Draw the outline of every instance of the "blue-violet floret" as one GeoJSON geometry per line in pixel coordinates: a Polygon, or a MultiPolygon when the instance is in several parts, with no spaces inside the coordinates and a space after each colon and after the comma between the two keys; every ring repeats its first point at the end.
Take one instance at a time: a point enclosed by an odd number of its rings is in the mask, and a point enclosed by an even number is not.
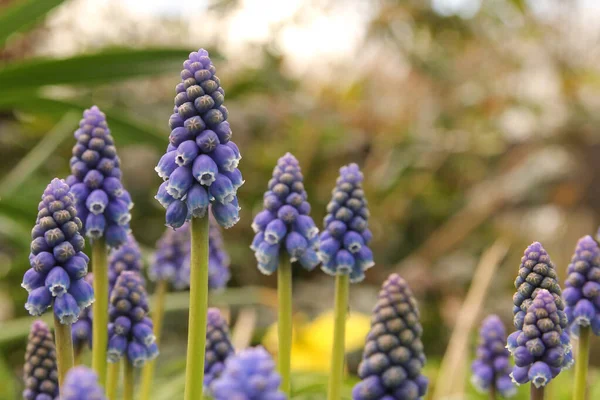
{"type": "Polygon", "coordinates": [[[61,388],[61,400],[107,400],[103,389],[99,384],[97,374],[92,370],[84,366],[76,366],[67,373],[65,381],[61,388]]]}
{"type": "Polygon", "coordinates": [[[205,388],[210,388],[211,383],[220,376],[225,366],[225,360],[229,357],[234,354],[234,349],[229,336],[229,329],[227,323],[217,308],[209,308],[207,316],[206,350],[205,354],[204,381],[205,388]]]}

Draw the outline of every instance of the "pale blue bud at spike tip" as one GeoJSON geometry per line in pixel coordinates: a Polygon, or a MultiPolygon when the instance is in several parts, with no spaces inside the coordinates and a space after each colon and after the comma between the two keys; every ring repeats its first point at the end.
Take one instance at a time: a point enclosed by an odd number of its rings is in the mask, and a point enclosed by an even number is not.
{"type": "Polygon", "coordinates": [[[566,312],[571,330],[574,334],[578,335],[580,326],[590,326],[595,335],[600,336],[600,249],[597,242],[590,236],[586,236],[578,241],[573,257],[568,267],[568,275],[565,281],[566,288],[563,292],[563,297],[566,304],[565,312],[566,312]]]}
{"type": "Polygon", "coordinates": [[[392,274],[384,283],[378,297],[378,301],[373,311],[370,331],[367,337],[362,360],[358,369],[358,373],[361,380],[354,388],[352,392],[352,400],[419,400],[424,398],[428,385],[428,380],[422,373],[422,369],[426,361],[421,340],[422,328],[419,319],[419,312],[416,301],[406,282],[398,274],[392,274]]]}
{"type": "Polygon", "coordinates": [[[479,343],[477,349],[475,361],[471,365],[472,374],[471,381],[474,386],[482,393],[488,393],[493,389],[502,396],[508,398],[516,394],[516,388],[509,375],[511,371],[511,367],[509,361],[509,351],[505,348],[506,340],[506,330],[500,318],[496,315],[490,315],[483,321],[479,335],[479,343]]]}
{"type": "Polygon", "coordinates": [[[269,275],[277,269],[278,258],[281,252],[287,253],[292,262],[298,261],[306,270],[313,270],[319,262],[316,252],[316,238],[318,234],[318,229],[309,214],[310,207],[307,201],[307,194],[304,188],[302,175],[298,160],[292,154],[288,153],[278,160],[263,200],[264,210],[257,214],[251,226],[256,234],[251,247],[255,252],[259,270],[263,273],[269,275]]]}
{"type": "Polygon", "coordinates": [[[125,271],[135,271],[141,274],[143,263],[141,251],[137,242],[131,233],[128,236],[127,241],[120,248],[112,250],[110,254],[108,275],[109,281],[109,293],[120,274],[125,271]]]}
{"type": "Polygon", "coordinates": [[[245,349],[230,357],[225,362],[225,367],[220,377],[215,380],[211,386],[212,395],[215,400],[229,400],[234,399],[257,400],[285,400],[286,396],[279,389],[281,378],[279,374],[275,371],[275,364],[271,356],[264,348],[258,347],[245,349]]]}
{"type": "Polygon", "coordinates": [[[224,91],[221,87],[219,78],[215,74],[216,70],[210,59],[206,50],[201,49],[197,52],[192,52],[184,63],[180,83],[176,86],[175,107],[169,121],[170,133],[168,150],[158,163],[155,169],[157,173],[165,182],[159,189],[156,198],[166,210],[166,225],[176,229],[192,218],[202,218],[206,216],[209,206],[217,222],[224,228],[230,228],[238,222],[240,208],[237,201],[237,190],[244,182],[237,168],[241,157],[238,147],[231,141],[231,128],[227,121],[228,112],[224,105],[224,91]]]}
{"type": "MultiPolygon", "coordinates": [[[[73,323],[71,329],[73,345],[76,351],[80,351],[87,346],[87,347],[91,348],[92,342],[92,311],[90,306],[82,310],[77,321],[73,323]]],[[[84,280],[91,286],[93,286],[93,273],[88,273],[84,280]]]]}
{"type": "Polygon", "coordinates": [[[129,194],[123,187],[121,180],[120,160],[116,152],[114,140],[110,133],[105,114],[94,106],[84,111],[82,119],[77,130],[74,135],[77,142],[73,148],[71,162],[71,175],[66,179],[75,198],[78,215],[84,226],[83,231],[87,237],[93,240],[105,237],[108,247],[118,247],[126,241],[131,217],[130,211],[133,206],[129,194]]]}
{"type": "Polygon", "coordinates": [[[206,349],[205,356],[204,379],[204,384],[205,388],[210,388],[211,383],[220,376],[225,366],[225,360],[229,357],[234,354],[234,349],[229,336],[229,329],[227,323],[221,315],[219,309],[209,307],[207,317],[206,349]]]}
{"type": "Polygon", "coordinates": [[[554,297],[548,290],[540,289],[529,307],[525,316],[522,330],[515,333],[509,340],[509,345],[516,364],[510,376],[516,384],[523,384],[530,382],[538,388],[545,386],[573,361],[567,332],[561,326],[561,317],[554,297]]]}
{"type": "Polygon", "coordinates": [[[25,272],[21,286],[27,290],[29,294],[25,307],[31,315],[38,316],[42,314],[53,305],[55,315],[62,324],[71,324],[76,322],[81,311],[93,304],[94,296],[92,286],[83,279],[87,273],[88,257],[84,252],[85,242],[80,232],[83,227],[78,215],[74,197],[69,191],[69,187],[64,180],[54,179],[47,187],[38,206],[38,216],[32,232],[31,252],[29,258],[31,268],[25,272]]]}
{"type": "Polygon", "coordinates": [[[367,223],[369,216],[366,199],[362,188],[363,174],[355,163],[341,168],[331,200],[327,207],[327,214],[324,220],[325,230],[320,234],[318,255],[322,263],[322,270],[330,275],[343,274],[349,274],[351,282],[358,282],[364,280],[364,271],[374,266],[373,255],[368,245],[372,236],[367,223]]]}
{"type": "Polygon", "coordinates": [[[33,323],[30,330],[25,356],[25,361],[23,375],[25,388],[22,394],[24,400],[53,400],[58,398],[59,391],[57,365],[55,345],[52,335],[47,325],[42,321],[38,320],[33,323]]]}
{"type": "Polygon", "coordinates": [[[84,366],[77,366],[68,371],[65,381],[61,389],[61,400],[106,400],[107,398],[102,387],[98,384],[98,376],[94,371],[84,366]]]}
{"type": "Polygon", "coordinates": [[[158,351],[153,332],[153,324],[148,315],[149,309],[147,295],[141,278],[138,272],[132,271],[124,271],[119,276],[111,292],[109,310],[109,338],[107,354],[108,361],[112,363],[117,362],[123,357],[127,357],[128,361],[135,367],[140,368],[158,355],[158,351]]]}

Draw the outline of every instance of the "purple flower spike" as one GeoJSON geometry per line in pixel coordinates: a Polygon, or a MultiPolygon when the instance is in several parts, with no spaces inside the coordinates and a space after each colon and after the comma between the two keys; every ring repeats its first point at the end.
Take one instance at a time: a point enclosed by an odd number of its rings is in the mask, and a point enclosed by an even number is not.
{"type": "Polygon", "coordinates": [[[69,187],[64,180],[54,179],[47,187],[38,206],[38,215],[35,226],[32,231],[32,239],[30,258],[31,268],[24,275],[22,286],[30,293],[25,307],[32,315],[40,315],[53,305],[55,314],[64,325],[76,322],[80,311],[88,307],[94,300],[93,288],[83,279],[87,272],[87,266],[89,259],[83,252],[85,244],[84,239],[80,232],[83,227],[77,213],[74,196],[69,191],[69,187]]]}
{"type": "Polygon", "coordinates": [[[23,374],[24,378],[25,388],[22,395],[24,400],[31,400],[44,399],[53,400],[58,398],[59,391],[56,353],[54,341],[51,333],[47,325],[42,321],[38,320],[33,323],[29,334],[27,347],[25,357],[25,362],[23,374]]]}
{"type": "Polygon", "coordinates": [[[225,366],[225,360],[235,353],[229,337],[229,330],[226,322],[221,315],[219,310],[215,308],[208,308],[207,324],[206,345],[204,376],[204,384],[206,388],[209,388],[212,382],[221,375],[225,366]]]}
{"type": "Polygon", "coordinates": [[[148,316],[149,309],[147,295],[141,277],[137,271],[123,271],[119,276],[111,293],[109,312],[109,340],[107,353],[108,361],[112,363],[116,362],[126,355],[129,361],[134,367],[139,368],[158,355],[158,351],[155,347],[155,339],[152,322],[148,316]]]}
{"type": "Polygon", "coordinates": [[[286,396],[279,389],[281,379],[279,375],[275,370],[275,365],[269,353],[262,347],[256,347],[243,350],[237,354],[230,357],[225,361],[225,367],[220,377],[215,380],[211,386],[213,397],[216,400],[244,399],[251,400],[285,400],[286,396]]]}
{"type": "Polygon", "coordinates": [[[83,223],[86,235],[92,240],[104,237],[109,247],[118,247],[125,242],[131,217],[130,210],[133,204],[129,195],[121,183],[120,159],[117,155],[114,141],[107,124],[105,114],[94,106],[84,112],[77,131],[74,135],[77,142],[73,148],[73,156],[71,160],[71,175],[67,179],[71,188],[71,192],[74,196],[79,217],[83,223]]]}
{"type": "Polygon", "coordinates": [[[327,207],[327,214],[324,220],[325,229],[319,240],[319,257],[322,263],[322,270],[330,275],[343,274],[349,274],[351,282],[358,282],[364,279],[364,272],[374,265],[373,255],[368,246],[371,236],[367,222],[369,215],[366,199],[362,188],[363,174],[355,163],[341,168],[331,200],[327,207]]]}
{"type": "Polygon", "coordinates": [[[231,128],[227,121],[228,111],[223,105],[224,99],[224,91],[220,86],[219,78],[215,74],[216,70],[205,49],[190,54],[181,73],[182,80],[176,87],[175,105],[173,113],[169,119],[169,126],[171,130],[167,152],[160,160],[155,169],[159,175],[166,183],[158,192],[156,198],[166,210],[166,225],[176,229],[181,228],[185,222],[195,218],[205,218],[209,202],[216,221],[224,228],[230,228],[238,222],[240,209],[237,200],[237,189],[244,183],[241,174],[237,168],[241,157],[237,147],[231,140],[231,128]]]}
{"type": "Polygon", "coordinates": [[[421,340],[422,328],[419,319],[419,312],[416,301],[406,282],[398,274],[391,274],[383,285],[379,295],[378,301],[373,311],[371,323],[371,329],[367,337],[362,360],[359,366],[358,373],[361,380],[354,388],[352,394],[352,400],[389,400],[422,399],[427,391],[428,381],[421,371],[426,361],[421,340]]]}
{"type": "Polygon", "coordinates": [[[76,366],[67,373],[65,381],[61,389],[61,400],[106,400],[106,397],[102,388],[99,384],[97,374],[92,370],[83,366],[76,366]]]}
{"type": "Polygon", "coordinates": [[[141,251],[137,242],[131,233],[128,236],[127,242],[119,248],[111,251],[109,259],[109,269],[108,273],[109,283],[109,294],[115,284],[117,279],[122,272],[127,271],[134,271],[140,273],[143,266],[141,251]]]}
{"type": "Polygon", "coordinates": [[[506,332],[503,324],[500,318],[496,315],[490,315],[483,322],[480,331],[480,336],[476,359],[472,364],[472,376],[471,381],[476,388],[483,393],[489,393],[493,387],[502,397],[512,397],[516,392],[516,388],[512,382],[509,375],[511,370],[509,363],[509,351],[505,348],[506,338],[506,332]]]}
{"type": "MultiPolygon", "coordinates": [[[[82,310],[77,321],[72,325],[71,330],[73,345],[76,352],[81,352],[87,346],[91,349],[92,341],[92,321],[91,308],[87,307],[82,310]]],[[[84,280],[91,286],[93,286],[93,273],[88,273],[84,280]]]]}
{"type": "Polygon", "coordinates": [[[530,382],[538,388],[545,386],[565,368],[572,364],[572,355],[567,333],[563,329],[561,322],[560,310],[557,306],[555,297],[547,289],[540,289],[531,303],[524,318],[523,327],[519,333],[516,341],[517,347],[512,350],[516,364],[510,376],[516,384],[522,384],[530,382]]]}
{"type": "Polygon", "coordinates": [[[309,214],[310,207],[303,207],[303,204],[307,204],[307,194],[304,188],[303,178],[298,161],[292,154],[288,153],[279,159],[273,173],[273,178],[269,181],[268,190],[264,196],[264,210],[257,214],[252,224],[252,228],[257,234],[251,246],[255,253],[259,270],[265,274],[272,274],[276,269],[280,251],[284,251],[289,255],[291,262],[298,261],[306,270],[312,270],[317,266],[319,261],[316,255],[316,243],[313,239],[318,234],[318,229],[309,214]]]}
{"type": "Polygon", "coordinates": [[[566,305],[565,311],[568,316],[571,332],[578,335],[580,326],[590,326],[595,335],[600,336],[600,249],[597,242],[590,236],[584,236],[577,244],[572,260],[568,267],[568,276],[565,282],[566,287],[563,293],[566,305]]]}

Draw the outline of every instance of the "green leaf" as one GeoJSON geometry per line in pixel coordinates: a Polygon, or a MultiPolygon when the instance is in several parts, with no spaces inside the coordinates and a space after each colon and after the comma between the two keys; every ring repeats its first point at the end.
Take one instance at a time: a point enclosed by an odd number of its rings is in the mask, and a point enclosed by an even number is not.
{"type": "Polygon", "coordinates": [[[25,0],[13,2],[15,3],[0,10],[0,47],[2,47],[10,36],[15,33],[24,31],[34,25],[50,11],[65,1],[63,0],[25,0]]]}

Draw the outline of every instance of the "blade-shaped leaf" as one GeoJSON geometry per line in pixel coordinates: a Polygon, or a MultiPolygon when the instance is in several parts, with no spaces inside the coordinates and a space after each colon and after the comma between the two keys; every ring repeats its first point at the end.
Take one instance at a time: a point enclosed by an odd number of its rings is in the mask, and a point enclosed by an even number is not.
{"type": "Polygon", "coordinates": [[[0,47],[2,47],[8,38],[14,33],[21,32],[34,25],[50,11],[65,1],[63,0],[20,0],[0,10],[0,47]]]}

